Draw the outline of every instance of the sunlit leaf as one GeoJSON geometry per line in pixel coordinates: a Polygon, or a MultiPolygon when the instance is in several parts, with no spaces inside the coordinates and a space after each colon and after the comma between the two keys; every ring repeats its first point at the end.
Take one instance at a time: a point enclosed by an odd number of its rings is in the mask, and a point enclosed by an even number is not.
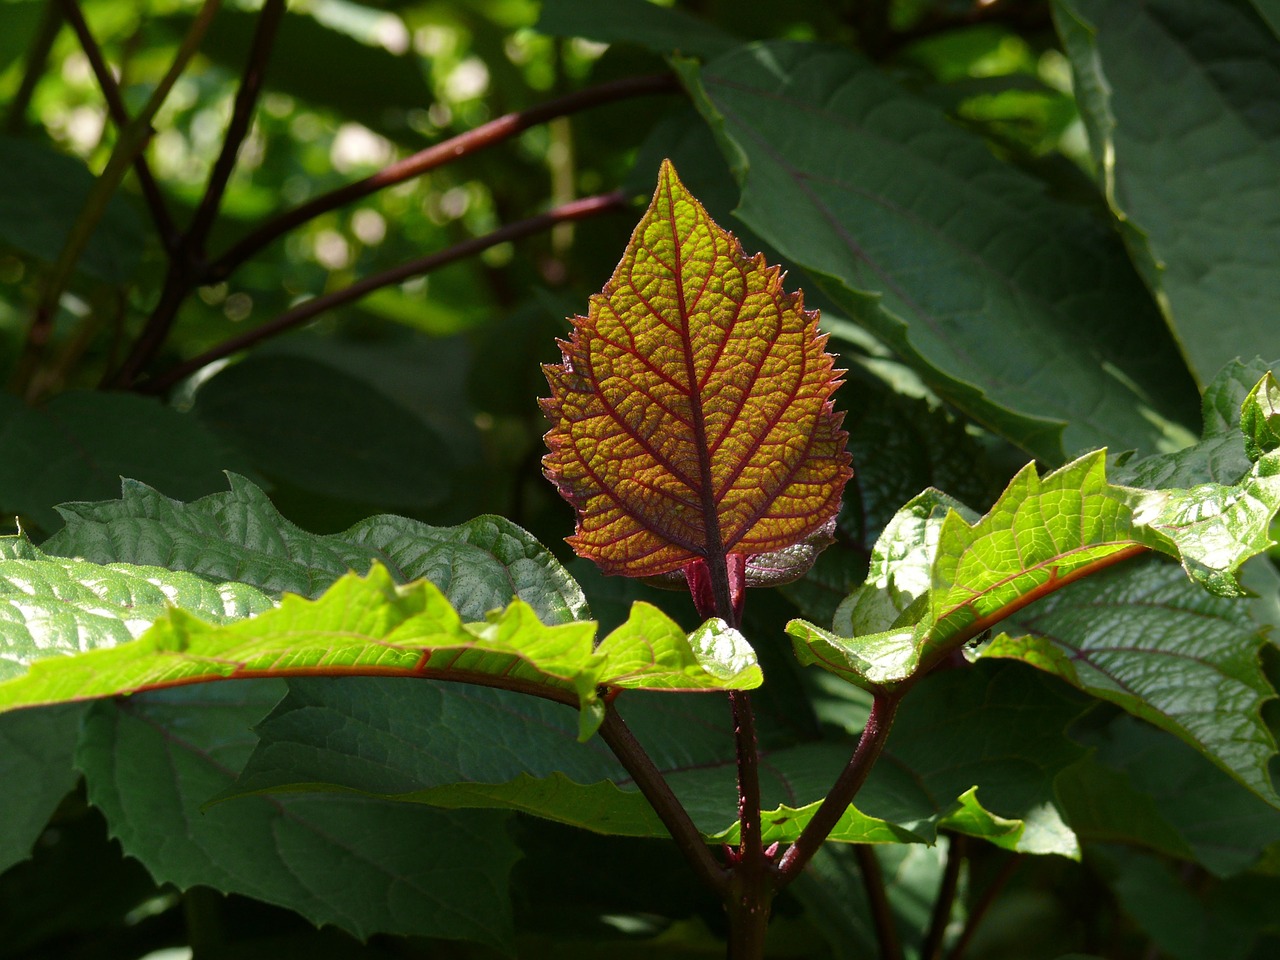
{"type": "Polygon", "coordinates": [[[655,607],[636,604],[632,619],[594,648],[595,623],[587,621],[545,626],[530,606],[519,599],[481,623],[464,623],[442,592],[428,581],[397,587],[385,568],[375,565],[365,578],[349,573],[316,601],[286,595],[279,608],[221,627],[178,608],[168,611],[136,641],[122,644],[114,635],[98,642],[103,648],[75,657],[50,660],[38,648],[13,659],[33,665],[30,671],[0,686],[0,709],[84,699],[213,680],[315,675],[434,677],[499,686],[582,706],[582,736],[590,735],[601,719],[597,688],[611,685],[641,689],[727,689],[759,686],[761,678],[753,653],[736,631],[711,621],[692,640],[655,607]]]}
{"type": "Polygon", "coordinates": [[[804,310],[802,294],[783,292],[780,271],[759,257],[747,258],[731,234],[718,227],[665,163],[655,196],[603,293],[592,297],[588,316],[575,318],[572,339],[562,342],[563,363],[544,367],[553,395],[542,404],[553,426],[547,435],[546,473],[576,510],[578,525],[570,545],[609,573],[643,577],[671,572],[699,558],[770,553],[795,544],[828,522],[838,508],[841,490],[849,475],[844,433],[829,397],[839,382],[814,313],[804,310]]]}

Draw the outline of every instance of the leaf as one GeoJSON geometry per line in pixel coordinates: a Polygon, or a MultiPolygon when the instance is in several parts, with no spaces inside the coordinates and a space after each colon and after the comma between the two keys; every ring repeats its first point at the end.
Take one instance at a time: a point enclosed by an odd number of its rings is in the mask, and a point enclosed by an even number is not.
{"type": "MultiPolygon", "coordinates": [[[[81,214],[95,177],[80,159],[60,154],[41,144],[0,136],[0,167],[5,173],[0,188],[0,242],[50,263],[57,261],[69,232],[81,214]]],[[[86,276],[120,285],[130,280],[137,269],[144,243],[142,220],[129,203],[117,196],[113,198],[77,265],[86,276]]],[[[9,19],[21,16],[24,7],[5,5],[6,39],[21,26],[9,19]]],[[[99,394],[107,402],[109,395],[99,394]]]]}
{"type": "Polygon", "coordinates": [[[1072,828],[1086,841],[1136,843],[1174,856],[1198,862],[1219,878],[1241,873],[1257,863],[1266,847],[1280,839],[1280,812],[1246,790],[1185,743],[1129,716],[1120,713],[1104,726],[1091,724],[1088,730],[1072,729],[1072,737],[1095,750],[1088,758],[1058,774],[1056,790],[1072,828]]]}
{"type": "Polygon", "coordinates": [[[276,356],[249,360],[227,368],[202,383],[196,393],[194,413],[212,432],[227,437],[251,457],[255,467],[272,477],[328,497],[416,510],[439,503],[448,496],[452,454],[442,438],[419,419],[366,384],[330,366],[301,358],[276,356]]]}
{"type": "Polygon", "coordinates": [[[68,391],[36,410],[7,395],[0,397],[0,445],[6,453],[0,461],[0,510],[26,515],[49,531],[61,522],[54,506],[65,501],[109,497],[117,490],[121,476],[136,476],[176,497],[198,497],[222,486],[224,469],[249,470],[249,463],[242,454],[190,418],[152,399],[121,393],[68,391]]]}
{"type": "Polygon", "coordinates": [[[281,516],[260,488],[241,477],[228,475],[231,489],[186,505],[140,483],[125,480],[120,501],[67,504],[59,508],[67,526],[43,545],[50,552],[76,556],[100,563],[123,561],[189,571],[209,580],[238,580],[277,595],[287,592],[315,597],[349,570],[364,573],[377,560],[400,582],[426,578],[437,585],[465,620],[482,620],[488,611],[506,606],[514,595],[530,605],[544,623],[555,624],[587,619],[590,614],[580,588],[553,556],[531,534],[504,518],[486,515],[452,527],[438,527],[391,515],[373,516],[336,535],[316,535],[303,530],[281,516]]]}
{"type": "Polygon", "coordinates": [[[1241,429],[1245,436],[1246,455],[1255,463],[1280,447],[1280,383],[1269,370],[1262,380],[1258,382],[1243,403],[1241,413],[1241,429]]]}
{"type": "Polygon", "coordinates": [[[1280,281],[1272,267],[1280,258],[1280,199],[1270,187],[1280,176],[1280,129],[1261,106],[1280,99],[1280,46],[1275,35],[1247,5],[1226,0],[1161,0],[1135,5],[1092,0],[1059,0],[1054,6],[1055,21],[1072,65],[1079,102],[1106,197],[1134,260],[1177,337],[1191,370],[1202,384],[1233,357],[1274,352],[1280,316],[1280,281]]]}
{"type": "Polygon", "coordinates": [[[779,269],[768,267],[761,256],[748,259],[735,239],[712,222],[699,202],[687,193],[670,164],[664,162],[655,196],[603,293],[592,297],[588,316],[575,318],[572,339],[561,343],[563,363],[544,367],[553,394],[542,406],[552,423],[543,470],[577,511],[577,531],[568,543],[611,575],[651,576],[672,572],[697,559],[769,553],[795,544],[827,523],[838,509],[841,491],[850,474],[844,432],[829,398],[839,382],[813,312],[804,311],[802,295],[783,293],[779,269]]]}
{"type": "Polygon", "coordinates": [[[43,832],[57,806],[76,785],[79,777],[72,765],[72,756],[84,707],[72,705],[0,715],[0,817],[5,825],[0,837],[0,873],[31,855],[32,847],[43,832]]]}
{"type": "Polygon", "coordinates": [[[844,50],[804,43],[771,42],[738,49],[701,68],[681,66],[685,81],[743,188],[738,218],[785,257],[805,270],[850,318],[864,325],[915,369],[940,396],[1043,460],[1060,464],[1071,452],[1106,445],[1154,450],[1183,434],[1172,422],[1193,417],[1194,389],[1155,306],[1124,258],[1110,227],[1086,210],[1048,197],[1041,182],[994,157],[985,141],[948,120],[940,108],[909,93],[867,62],[844,50]]]}
{"type": "Polygon", "coordinates": [[[1152,561],[1089,578],[1015,615],[983,651],[981,656],[1019,658],[1174,734],[1267,801],[1280,807],[1280,801],[1268,769],[1278,745],[1263,716],[1263,704],[1275,697],[1258,658],[1267,641],[1244,602],[1210,595],[1187,582],[1180,570],[1152,561]]]}
{"type": "Polygon", "coordinates": [[[203,804],[231,782],[255,743],[249,727],[280,698],[281,685],[261,682],[205,686],[99,703],[90,711],[78,755],[92,803],[106,814],[112,831],[129,855],[142,861],[157,881],[186,889],[198,885],[245,895],[297,911],[314,924],[335,924],[361,938],[380,933],[466,939],[501,947],[510,942],[512,922],[505,884],[518,852],[505,830],[506,815],[485,811],[434,811],[362,797],[310,797],[246,798],[205,808],[203,804]]]}
{"type": "Polygon", "coordinates": [[[622,43],[639,44],[659,54],[677,52],[689,55],[715,56],[743,42],[712,24],[677,8],[665,8],[643,0],[614,0],[606,9],[588,0],[544,0],[536,28],[540,32],[554,36],[578,36],[605,43],[622,43]]]}
{"type": "MultiPolygon", "coordinates": [[[[348,791],[446,807],[495,807],[518,810],[599,832],[635,836],[666,836],[665,829],[622,768],[598,739],[578,744],[570,716],[552,704],[503,691],[464,686],[339,680],[324,683],[292,681],[289,696],[259,728],[260,743],[230,795],[300,790],[348,791]],[[518,720],[520,739],[478,737],[473,731],[507,729],[518,720]]],[[[1018,670],[982,670],[929,681],[905,706],[885,758],[831,837],[844,842],[932,842],[940,823],[1028,852],[1072,852],[1074,837],[1050,837],[1047,828],[1053,776],[1080,756],[1080,748],[1061,736],[1062,727],[1079,713],[1083,699],[1018,670]]],[[[736,836],[736,761],[726,705],[719,699],[626,694],[614,702],[706,837],[729,842],[736,836]]],[[[768,842],[795,840],[852,752],[852,741],[798,742],[765,729],[761,771],[768,842]]]]}
{"type": "Polygon", "coordinates": [[[465,624],[443,593],[428,580],[397,587],[384,567],[376,564],[365,578],[349,573],[315,601],[287,594],[278,608],[225,626],[207,622],[182,609],[170,609],[134,642],[35,664],[29,672],[0,685],[0,709],[84,699],[213,680],[316,675],[380,675],[441,678],[483,683],[546,696],[582,707],[581,737],[589,736],[603,718],[598,688],[612,686],[642,689],[745,689],[760,685],[761,677],[752,652],[738,633],[712,621],[690,638],[655,608],[638,603],[630,620],[594,648],[595,623],[587,621],[544,626],[530,606],[518,599],[480,623],[465,624]]]}
{"type": "Polygon", "coordinates": [[[177,603],[193,620],[195,614],[220,622],[242,618],[272,608],[273,600],[257,589],[235,582],[212,583],[192,574],[154,567],[119,564],[105,565],[48,556],[21,537],[0,538],[0,681],[21,676],[29,665],[40,660],[57,660],[63,669],[79,670],[84,652],[112,648],[136,638],[177,603]]]}

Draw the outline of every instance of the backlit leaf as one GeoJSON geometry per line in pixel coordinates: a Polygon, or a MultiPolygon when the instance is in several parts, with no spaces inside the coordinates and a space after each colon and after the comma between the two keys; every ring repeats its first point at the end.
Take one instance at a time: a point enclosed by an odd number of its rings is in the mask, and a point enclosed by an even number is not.
{"type": "Polygon", "coordinates": [[[213,680],[307,675],[436,677],[503,687],[546,696],[582,708],[580,735],[589,736],[602,718],[597,691],[602,685],[642,689],[724,689],[757,687],[762,679],[753,653],[737,631],[711,620],[690,638],[654,606],[636,604],[631,619],[595,648],[595,623],[587,621],[545,626],[530,605],[518,599],[480,623],[465,623],[439,588],[426,580],[398,587],[384,567],[376,564],[366,578],[350,573],[316,601],[287,595],[277,609],[225,626],[207,622],[181,609],[170,610],[133,643],[119,643],[128,636],[107,638],[108,647],[77,656],[48,659],[37,649],[16,660],[34,665],[27,673],[0,686],[0,709],[83,699],[213,680]]]}
{"type": "Polygon", "coordinates": [[[572,339],[561,342],[563,363],[544,367],[553,394],[542,406],[552,423],[543,467],[577,514],[577,532],[568,542],[609,574],[652,576],[674,571],[695,560],[737,554],[748,557],[789,547],[825,525],[836,512],[849,470],[841,419],[829,400],[839,381],[814,312],[804,310],[802,294],[784,292],[779,269],[744,255],[738,241],[712,221],[701,204],[686,191],[669,162],[664,163],[654,198],[603,293],[592,297],[588,316],[575,318],[572,339]]]}

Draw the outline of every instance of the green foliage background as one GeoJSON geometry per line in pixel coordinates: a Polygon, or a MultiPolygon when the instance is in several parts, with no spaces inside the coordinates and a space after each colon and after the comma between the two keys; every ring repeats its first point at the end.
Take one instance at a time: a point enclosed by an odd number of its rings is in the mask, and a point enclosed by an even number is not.
{"type": "MultiPolygon", "coordinates": [[[[1028,458],[1047,469],[1107,446],[1113,481],[1154,488],[1238,483],[1254,469],[1259,503],[1272,496],[1240,437],[1240,404],[1280,351],[1280,9],[1268,0],[1075,0],[649,3],[644,0],[309,0],[282,17],[259,102],[203,253],[215,257],[277,215],[491,119],[608,81],[672,71],[680,83],[535,125],[509,140],[310,219],[182,300],[169,333],[131,390],[105,390],[161,303],[173,247],[134,173],[111,198],[58,300],[32,375],[31,319],[119,139],[88,59],[53,1],[0,0],[0,375],[0,511],[19,520],[0,562],[0,678],[18,676],[34,659],[116,645],[140,634],[171,605],[229,624],[380,562],[397,582],[427,577],[468,622],[519,597],[544,623],[582,632],[587,605],[606,636],[641,598],[696,627],[687,598],[600,576],[560,548],[572,515],[540,475],[542,363],[612,270],[641,208],[562,224],[372,292],[160,390],[147,381],[324,293],[582,197],[614,190],[644,200],[665,157],[716,218],[803,287],[849,374],[840,394],[855,463],[836,542],[802,582],[750,595],[746,628],[768,682],[758,691],[769,836],[789,840],[845,761],[869,708],[866,692],[795,663],[783,628],[793,618],[878,632],[891,624],[840,606],[893,546],[897,510],[930,485],[983,513],[1028,458]]],[[[580,745],[573,711],[504,691],[386,678],[304,679],[209,684],[0,713],[0,957],[142,957],[173,946],[209,958],[720,956],[724,921],[599,738],[580,745]]],[[[1274,788],[1280,578],[1264,557],[1243,568],[1249,598],[1212,598],[1160,560],[1116,569],[1021,611],[969,670],[934,675],[913,691],[880,765],[833,837],[871,841],[907,956],[919,956],[949,852],[966,854],[946,947],[973,958],[1150,957],[1263,960],[1280,950],[1280,819],[1274,788]]],[[[170,217],[182,229],[201,206],[260,14],[254,4],[225,4],[155,118],[146,157],[170,217]]],[[[707,837],[735,836],[732,740],[723,698],[628,691],[621,709],[707,837]]],[[[770,956],[856,958],[877,953],[859,850],[831,843],[777,905],[770,956]]],[[[141,112],[198,13],[185,0],[84,0],[78,6],[117,76],[125,109],[141,112]]],[[[673,668],[671,684],[727,685],[730,668],[708,657],[673,668]]]]}

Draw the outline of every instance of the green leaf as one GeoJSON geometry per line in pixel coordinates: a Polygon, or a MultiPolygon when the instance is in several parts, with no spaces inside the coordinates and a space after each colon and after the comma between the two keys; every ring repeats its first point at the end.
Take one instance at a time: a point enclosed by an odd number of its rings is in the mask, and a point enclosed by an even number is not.
{"type": "Polygon", "coordinates": [[[222,486],[224,469],[250,469],[244,456],[190,418],[152,399],[124,393],[69,391],[34,410],[8,394],[0,397],[0,445],[6,452],[0,463],[0,510],[26,515],[46,529],[55,529],[61,521],[53,506],[68,500],[106,498],[116,493],[121,476],[135,476],[177,497],[199,497],[222,486]]]}
{"type": "Polygon", "coordinates": [[[1198,442],[1180,450],[1125,462],[1113,472],[1116,480],[1128,486],[1151,489],[1189,487],[1208,481],[1228,484],[1237,482],[1251,471],[1254,463],[1246,453],[1242,429],[1242,408],[1250,394],[1269,373],[1271,368],[1280,368],[1280,360],[1270,364],[1256,358],[1248,363],[1235,360],[1225,366],[1206,389],[1202,401],[1203,433],[1198,442]]]}
{"type": "Polygon", "coordinates": [[[712,24],[678,8],[661,7],[645,0],[614,0],[606,8],[590,0],[544,0],[536,28],[540,32],[554,36],[584,37],[598,42],[638,44],[658,54],[680,53],[693,56],[714,56],[733,48],[743,41],[712,24]]]}
{"type": "Polygon", "coordinates": [[[1108,202],[1119,223],[1132,256],[1180,342],[1190,367],[1202,384],[1233,357],[1273,352],[1280,315],[1280,280],[1272,266],[1280,259],[1280,197],[1269,187],[1280,178],[1280,128],[1258,110],[1280,97],[1280,46],[1275,35],[1247,5],[1226,0],[1157,0],[1141,4],[1117,4],[1099,0],[1060,0],[1054,5],[1055,19],[1075,74],[1078,98],[1108,202]]]}
{"type": "MultiPolygon", "coordinates": [[[[197,615],[221,622],[238,619],[273,608],[272,599],[255,588],[235,582],[214,583],[191,574],[155,567],[121,564],[101,565],[83,561],[48,556],[21,537],[0,538],[0,680],[19,678],[31,664],[40,661],[56,662],[59,669],[80,670],[84,653],[126,645],[176,605],[183,608],[181,615],[193,619],[197,615]]],[[[56,702],[57,696],[39,702],[56,702]]]]}
{"type": "Polygon", "coordinates": [[[1241,412],[1241,428],[1245,436],[1246,452],[1251,461],[1256,462],[1280,447],[1280,383],[1269,370],[1264,378],[1257,383],[1244,402],[1241,412]]]}
{"type": "Polygon", "coordinates": [[[198,885],[241,894],[293,909],[315,924],[335,924],[361,938],[384,933],[473,940],[499,947],[507,946],[513,933],[506,881],[518,853],[505,831],[506,815],[485,811],[442,812],[362,797],[310,797],[244,798],[206,808],[203,804],[228,786],[255,744],[249,727],[280,698],[281,684],[257,682],[175,690],[96,704],[88,715],[78,757],[92,803],[106,814],[112,835],[161,882],[185,889],[198,885]]]}
{"type": "Polygon", "coordinates": [[[1023,660],[1174,734],[1269,803],[1280,804],[1268,767],[1278,748],[1263,716],[1263,705],[1275,696],[1258,660],[1266,639],[1243,601],[1211,596],[1188,582],[1177,568],[1154,560],[1089,578],[1043,600],[1015,616],[982,652],[982,657],[1007,657],[1023,660]]]}
{"type": "Polygon", "coordinates": [[[1196,860],[1219,878],[1238,874],[1256,864],[1268,845],[1280,840],[1280,812],[1243,788],[1203,756],[1175,738],[1122,713],[1103,726],[1091,724],[1088,730],[1072,729],[1073,737],[1094,750],[1089,757],[1059,773],[1055,788],[1072,829],[1085,841],[1137,844],[1183,859],[1196,860]]]}
{"type": "MultiPolygon", "coordinates": [[[[292,681],[289,695],[258,730],[262,741],[230,795],[298,790],[348,791],[446,807],[495,807],[519,810],[602,833],[665,837],[666,831],[616,760],[597,739],[577,744],[570,716],[555,705],[501,691],[446,685],[344,680],[325,683],[292,681]],[[477,737],[473,731],[507,729],[520,722],[520,739],[477,737]]],[[[939,822],[1027,852],[1073,853],[1076,843],[1050,810],[1053,775],[1080,756],[1080,748],[1063,737],[1060,730],[1079,713],[1083,702],[1017,670],[983,671],[932,679],[905,705],[886,757],[831,837],[846,842],[933,842],[939,822]]],[[[729,842],[736,836],[736,767],[727,706],[719,699],[627,694],[615,702],[704,835],[729,842]]],[[[762,773],[766,837],[785,842],[798,835],[852,752],[852,741],[796,743],[765,732],[762,773]]]]}
{"type": "MultiPolygon", "coordinates": [[[[5,172],[0,187],[0,242],[52,264],[58,259],[70,230],[80,215],[95,178],[82,161],[36,143],[0,136],[0,168],[5,172]]],[[[137,269],[144,242],[142,219],[126,200],[114,197],[76,266],[86,275],[109,283],[122,284],[130,280],[137,269]]],[[[8,19],[23,9],[5,5],[6,41],[10,30],[19,28],[8,19]]]]}
{"type": "MultiPolygon", "coordinates": [[[[583,712],[581,736],[590,736],[602,718],[597,688],[612,685],[641,689],[742,689],[758,686],[762,679],[753,654],[737,632],[711,622],[689,640],[683,631],[652,606],[638,604],[630,621],[594,648],[595,623],[587,621],[544,626],[530,606],[519,599],[481,623],[465,624],[443,593],[428,580],[398,587],[383,566],[375,565],[365,577],[349,573],[315,601],[288,594],[278,607],[226,626],[206,622],[184,609],[171,609],[134,642],[35,664],[28,673],[0,685],[0,709],[91,698],[211,680],[304,675],[381,675],[442,678],[496,685],[580,705],[583,712]]],[[[213,594],[215,589],[190,575],[173,574],[204,585],[213,594]]],[[[48,654],[34,651],[24,657],[28,661],[48,654]]]]}
{"type": "Polygon", "coordinates": [[[240,477],[229,475],[230,490],[185,505],[137,482],[124,481],[120,501],[66,504],[59,509],[67,526],[44,545],[50,552],[81,557],[99,563],[122,561],[189,571],[210,580],[239,580],[278,595],[286,592],[315,597],[350,569],[363,574],[376,561],[385,565],[400,582],[426,578],[437,585],[465,620],[482,620],[488,611],[506,606],[514,596],[529,604],[543,622],[554,625],[590,617],[581,589],[546,548],[522,528],[501,517],[483,516],[453,527],[437,527],[391,515],[371,517],[336,535],[309,534],[282,517],[259,487],[240,477]]]}
{"type": "Polygon", "coordinates": [[[1187,417],[1194,390],[1157,311],[1137,276],[1124,265],[1118,239],[1088,211],[1050,198],[1038,181],[994,157],[983,140],[950,122],[939,108],[909,94],[868,63],[843,50],[806,44],[767,43],[729,53],[700,70],[686,64],[682,71],[695,99],[717,134],[743,189],[738,217],[786,258],[805,269],[851,318],[865,325],[918,371],[941,396],[1044,460],[1060,463],[1070,451],[1106,445],[1155,449],[1183,432],[1168,423],[1187,417]]]}
{"type": "Polygon", "coordinates": [[[380,504],[406,509],[424,508],[448,497],[451,454],[443,439],[418,418],[365,383],[327,365],[302,358],[279,356],[248,360],[225,369],[202,384],[196,394],[194,413],[211,431],[228,438],[247,453],[261,472],[303,489],[344,500],[380,504]]]}
{"type": "Polygon", "coordinates": [[[5,825],[0,837],[0,873],[30,856],[32,847],[43,832],[53,812],[78,781],[78,775],[71,763],[83,707],[76,704],[37,710],[16,712],[0,715],[0,817],[5,825]]]}

